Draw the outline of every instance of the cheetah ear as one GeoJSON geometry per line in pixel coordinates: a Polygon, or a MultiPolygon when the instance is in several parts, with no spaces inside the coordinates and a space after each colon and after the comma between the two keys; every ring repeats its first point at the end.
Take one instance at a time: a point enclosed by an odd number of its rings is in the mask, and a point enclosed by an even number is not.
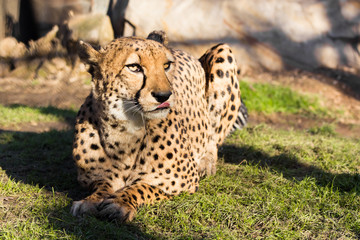
{"type": "Polygon", "coordinates": [[[99,60],[101,56],[100,56],[101,54],[91,46],[91,45],[80,40],[78,43],[78,54],[81,60],[85,63],[92,65],[98,65],[99,60]]]}
{"type": "Polygon", "coordinates": [[[168,42],[168,39],[165,32],[163,31],[153,31],[148,35],[147,39],[153,40],[158,42],[166,46],[167,46],[168,42]]]}

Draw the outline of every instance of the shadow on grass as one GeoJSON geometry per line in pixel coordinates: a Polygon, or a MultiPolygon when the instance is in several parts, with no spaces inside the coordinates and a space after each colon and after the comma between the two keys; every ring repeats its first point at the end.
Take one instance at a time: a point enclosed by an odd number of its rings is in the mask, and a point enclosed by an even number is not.
{"type": "MultiPolygon", "coordinates": [[[[4,131],[0,130],[0,166],[13,181],[22,182],[26,184],[37,185],[51,192],[54,191],[62,193],[75,200],[79,200],[89,194],[79,187],[76,178],[76,170],[71,156],[72,146],[73,130],[65,131],[54,131],[39,133],[8,131],[4,131]]],[[[72,217],[69,212],[71,206],[69,206],[52,209],[45,207],[44,212],[50,215],[49,220],[55,229],[62,231],[66,231],[67,234],[86,239],[148,239],[155,238],[142,232],[138,226],[134,224],[118,225],[114,223],[103,221],[92,217],[78,218],[72,217]]],[[[52,109],[45,108],[46,112],[52,109]]]]}
{"type": "Polygon", "coordinates": [[[340,192],[348,192],[355,191],[359,196],[360,192],[360,174],[350,174],[346,173],[340,174],[335,174],[327,172],[317,167],[302,163],[297,157],[290,154],[282,153],[275,156],[271,156],[263,151],[250,146],[244,146],[240,147],[232,144],[224,144],[219,154],[219,157],[223,157],[226,163],[239,164],[243,161],[246,160],[248,164],[257,165],[260,167],[267,167],[274,171],[282,174],[287,179],[292,180],[301,180],[307,177],[312,177],[315,179],[318,186],[333,186],[334,190],[336,189],[340,192]]]}

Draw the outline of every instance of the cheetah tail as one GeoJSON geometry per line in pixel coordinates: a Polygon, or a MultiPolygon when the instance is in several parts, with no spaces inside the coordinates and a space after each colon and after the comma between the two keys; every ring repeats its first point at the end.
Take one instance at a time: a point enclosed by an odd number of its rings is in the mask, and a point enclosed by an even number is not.
{"type": "Polygon", "coordinates": [[[240,106],[237,118],[231,130],[231,132],[235,131],[235,130],[239,129],[239,130],[243,128],[247,125],[248,119],[248,111],[242,99],[241,100],[241,106],[240,106]]]}

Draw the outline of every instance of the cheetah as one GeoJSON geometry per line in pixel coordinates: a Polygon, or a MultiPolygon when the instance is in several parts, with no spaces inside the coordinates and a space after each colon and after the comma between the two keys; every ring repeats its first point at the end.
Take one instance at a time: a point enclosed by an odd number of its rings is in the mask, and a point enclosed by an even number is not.
{"type": "Polygon", "coordinates": [[[102,218],[120,221],[132,221],[139,206],[152,203],[184,192],[195,193],[198,189],[201,176],[215,174],[218,148],[230,131],[245,126],[247,119],[247,110],[241,101],[236,62],[232,51],[227,44],[219,44],[210,49],[198,60],[183,51],[168,48],[166,34],[161,31],[153,31],[147,39],[136,37],[127,37],[116,39],[98,51],[85,42],[79,42],[79,55],[82,61],[89,65],[89,72],[92,76],[92,90],[79,111],[76,119],[73,149],[73,157],[77,167],[79,184],[93,191],[91,195],[80,201],[74,201],[70,212],[75,216],[89,214],[102,218]]]}

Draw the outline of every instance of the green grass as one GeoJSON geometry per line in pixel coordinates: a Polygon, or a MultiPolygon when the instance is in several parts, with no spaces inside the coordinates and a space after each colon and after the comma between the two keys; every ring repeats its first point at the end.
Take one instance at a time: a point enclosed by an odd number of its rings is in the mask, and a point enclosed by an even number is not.
{"type": "Polygon", "coordinates": [[[76,179],[76,172],[71,159],[72,131],[36,133],[0,132],[0,216],[0,239],[258,239],[262,238],[277,239],[357,239],[360,235],[360,180],[359,171],[360,141],[318,132],[283,131],[270,128],[266,125],[260,125],[236,132],[229,137],[220,151],[220,157],[217,174],[202,180],[199,192],[193,195],[183,194],[169,201],[160,202],[154,206],[142,207],[133,223],[120,225],[91,217],[75,218],[69,214],[72,199],[80,199],[88,194],[79,188],[76,179]]]}
{"type": "MultiPolygon", "coordinates": [[[[272,128],[266,125],[260,125],[234,132],[226,141],[219,153],[218,171],[216,175],[204,178],[201,182],[199,192],[193,195],[182,194],[169,201],[160,202],[153,206],[142,207],[134,221],[128,224],[119,224],[91,217],[75,218],[69,212],[72,201],[81,199],[89,194],[78,186],[76,179],[76,170],[71,158],[73,131],[54,131],[39,133],[0,131],[0,239],[167,239],[358,239],[360,235],[360,168],[360,139],[343,138],[334,132],[335,125],[316,126],[304,131],[284,131],[272,128]]],[[[320,118],[330,115],[332,110],[324,110],[315,98],[299,94],[289,89],[268,84],[251,84],[241,81],[242,95],[250,112],[298,114],[320,118]]],[[[33,108],[16,105],[5,107],[0,105],[0,126],[28,122],[67,121],[74,118],[76,113],[72,110],[62,110],[50,107],[33,108]]]]}
{"type": "Polygon", "coordinates": [[[324,124],[321,126],[317,126],[311,127],[308,131],[309,133],[314,134],[320,134],[330,136],[334,136],[338,134],[335,131],[335,126],[332,124],[324,124]]]}
{"type": "Polygon", "coordinates": [[[45,122],[60,121],[64,121],[70,118],[73,118],[77,111],[73,110],[64,110],[49,106],[50,107],[36,107],[36,108],[20,105],[4,106],[0,104],[0,125],[5,125],[5,126],[13,124],[28,122],[45,122]]]}
{"type": "Polygon", "coordinates": [[[287,87],[277,86],[271,84],[263,83],[255,83],[251,84],[245,81],[241,81],[241,91],[243,99],[250,113],[251,112],[258,112],[268,114],[280,112],[283,113],[295,114],[310,115],[320,117],[324,117],[329,115],[330,111],[320,106],[318,99],[313,96],[309,96],[298,93],[294,91],[287,87]]]}

